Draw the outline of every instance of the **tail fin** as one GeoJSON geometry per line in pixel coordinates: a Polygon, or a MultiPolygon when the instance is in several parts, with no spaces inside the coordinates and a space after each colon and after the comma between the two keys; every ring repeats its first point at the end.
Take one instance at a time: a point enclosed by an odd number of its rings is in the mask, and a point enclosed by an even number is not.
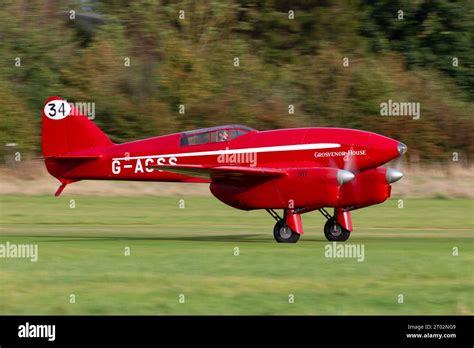
{"type": "Polygon", "coordinates": [[[67,173],[78,166],[82,165],[86,161],[94,160],[99,158],[102,149],[113,145],[112,141],[90,120],[76,109],[74,105],[58,97],[51,97],[47,100],[43,109],[42,122],[42,149],[46,167],[49,173],[58,179],[62,184],[56,192],[56,197],[60,194],[66,185],[81,179],[69,177],[67,173]]]}
{"type": "Polygon", "coordinates": [[[75,106],[58,97],[50,97],[46,102],[43,110],[42,121],[42,148],[44,157],[57,157],[66,156],[70,153],[100,147],[113,145],[112,141],[90,120],[76,109],[75,106]]]}

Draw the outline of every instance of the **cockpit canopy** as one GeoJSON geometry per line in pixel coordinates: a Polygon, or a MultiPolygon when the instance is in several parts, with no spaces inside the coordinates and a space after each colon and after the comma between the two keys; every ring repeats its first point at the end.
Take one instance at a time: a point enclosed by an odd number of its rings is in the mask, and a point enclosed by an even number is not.
{"type": "Polygon", "coordinates": [[[181,134],[180,143],[181,146],[198,145],[210,143],[223,142],[229,141],[253,131],[255,130],[252,128],[240,125],[226,125],[224,126],[212,127],[185,132],[181,134]]]}

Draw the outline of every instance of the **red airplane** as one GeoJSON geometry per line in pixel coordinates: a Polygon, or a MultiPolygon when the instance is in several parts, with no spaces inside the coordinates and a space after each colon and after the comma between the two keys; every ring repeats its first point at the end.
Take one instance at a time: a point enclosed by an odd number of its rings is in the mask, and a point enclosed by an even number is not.
{"type": "Polygon", "coordinates": [[[383,202],[390,197],[391,188],[390,184],[402,178],[403,174],[396,169],[381,167],[386,163],[403,155],[408,150],[406,145],[391,138],[365,131],[337,128],[302,128],[259,131],[240,125],[228,125],[189,131],[119,144],[115,144],[90,120],[79,112],[75,106],[58,97],[50,97],[44,106],[42,121],[42,138],[43,156],[47,170],[62,183],[55,195],[59,196],[67,184],[82,180],[124,180],[209,183],[212,194],[228,206],[243,210],[264,209],[275,219],[274,236],[277,242],[296,243],[303,233],[301,215],[318,209],[327,219],[324,229],[325,237],[331,241],[346,241],[353,230],[350,211],[383,202]],[[335,209],[332,215],[326,210],[328,206],[335,209]],[[279,215],[275,209],[283,209],[283,214],[279,215]]]}

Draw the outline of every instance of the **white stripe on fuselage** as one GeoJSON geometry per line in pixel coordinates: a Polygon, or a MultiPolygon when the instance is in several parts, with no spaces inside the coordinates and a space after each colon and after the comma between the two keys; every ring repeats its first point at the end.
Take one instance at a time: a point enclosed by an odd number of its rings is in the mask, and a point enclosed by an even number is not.
{"type": "Polygon", "coordinates": [[[192,157],[197,156],[220,155],[230,154],[249,153],[255,153],[278,152],[300,150],[310,150],[321,149],[338,148],[342,145],[338,144],[332,143],[316,143],[314,144],[310,144],[288,145],[280,146],[260,147],[256,148],[234,149],[219,150],[213,151],[190,152],[186,153],[168,154],[153,155],[143,156],[129,157],[113,158],[113,160],[124,160],[139,159],[152,158],[175,157],[192,157]]]}

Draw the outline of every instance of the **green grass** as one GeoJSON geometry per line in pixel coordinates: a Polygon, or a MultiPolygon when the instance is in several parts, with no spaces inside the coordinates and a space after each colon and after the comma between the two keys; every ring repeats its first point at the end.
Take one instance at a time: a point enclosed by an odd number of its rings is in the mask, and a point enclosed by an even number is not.
{"type": "Polygon", "coordinates": [[[71,197],[66,195],[62,197],[3,196],[0,200],[0,243],[39,244],[39,259],[36,263],[26,259],[0,258],[0,314],[410,314],[474,314],[473,250],[474,208],[472,200],[432,200],[404,199],[404,209],[398,209],[396,199],[352,213],[355,231],[347,243],[356,243],[365,245],[365,260],[325,258],[324,249],[328,243],[322,233],[323,219],[318,212],[303,215],[305,234],[296,245],[277,244],[272,237],[273,220],[263,211],[247,212],[235,210],[210,197],[185,197],[185,209],[179,209],[179,198],[71,197]],[[76,294],[76,304],[69,304],[69,294],[76,294]],[[124,256],[124,247],[131,247],[131,256],[124,256]],[[295,294],[295,303],[288,303],[288,294],[295,294]],[[185,294],[185,304],[178,303],[179,294],[185,294]],[[398,294],[404,294],[404,304],[397,303],[398,294]],[[459,256],[452,256],[453,247],[459,248],[459,256]],[[74,198],[76,207],[71,210],[69,200],[74,198]],[[234,247],[240,248],[240,256],[234,256],[234,247]]]}

